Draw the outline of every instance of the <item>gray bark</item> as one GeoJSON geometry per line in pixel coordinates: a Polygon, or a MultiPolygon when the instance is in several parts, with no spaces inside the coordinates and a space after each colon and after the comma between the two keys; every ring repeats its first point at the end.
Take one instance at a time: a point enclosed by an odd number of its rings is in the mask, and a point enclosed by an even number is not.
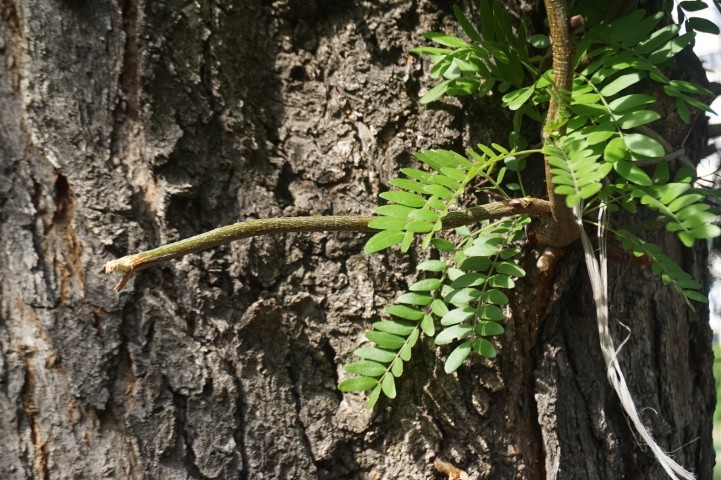
{"type": "MultiPolygon", "coordinates": [[[[296,234],[245,240],[140,273],[119,296],[100,268],[108,260],[242,219],[286,215],[369,213],[398,165],[410,164],[412,152],[426,148],[461,148],[479,141],[505,143],[510,118],[488,98],[476,107],[453,102],[431,108],[418,105],[418,92],[430,84],[423,63],[406,52],[428,31],[454,27],[447,2],[246,0],[235,2],[0,0],[0,240],[0,478],[440,478],[430,466],[439,457],[480,478],[662,478],[661,469],[634,436],[606,379],[598,343],[592,298],[577,246],[567,249],[551,271],[542,275],[534,267],[539,251],[528,245],[522,265],[529,273],[512,298],[512,313],[495,362],[473,360],[451,376],[443,374],[440,357],[427,340],[417,351],[395,399],[368,412],[362,395],[342,395],[335,387],[369,323],[411,278],[413,258],[362,254],[363,234],[296,234]]],[[[692,311],[644,267],[620,262],[612,268],[612,297],[617,343],[627,334],[615,321],[623,321],[633,332],[621,355],[632,393],[656,439],[682,464],[708,479],[712,468],[711,420],[714,404],[709,327],[705,308],[692,311]]],[[[705,279],[705,251],[684,251],[671,239],[660,240],[695,277],[705,279]]],[[[508,2],[518,16],[539,18],[538,5],[508,2]]]]}

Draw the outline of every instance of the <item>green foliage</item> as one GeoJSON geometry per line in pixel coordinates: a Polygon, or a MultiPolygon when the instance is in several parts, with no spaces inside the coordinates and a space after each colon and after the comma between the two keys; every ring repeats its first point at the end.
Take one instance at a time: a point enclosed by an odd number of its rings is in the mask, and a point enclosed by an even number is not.
{"type": "Polygon", "coordinates": [[[443,79],[420,99],[421,103],[429,103],[444,95],[461,96],[475,94],[482,96],[487,94],[495,88],[502,92],[512,86],[517,87],[522,85],[528,73],[536,75],[536,63],[541,60],[539,56],[531,57],[528,47],[527,36],[527,27],[523,23],[515,33],[512,19],[501,3],[497,1],[492,7],[487,0],[480,0],[481,28],[479,32],[464,15],[458,6],[453,7],[456,17],[470,42],[454,36],[436,32],[426,34],[426,38],[442,47],[422,47],[411,50],[413,53],[429,55],[432,65],[431,76],[443,79]]]}
{"type": "Polygon", "coordinates": [[[641,196],[641,203],[648,206],[662,214],[666,219],[666,230],[676,232],[680,240],[688,247],[694,246],[695,241],[720,236],[721,230],[718,226],[712,224],[715,220],[716,214],[709,211],[711,209],[710,205],[704,202],[705,197],[688,183],[680,182],[676,183],[668,183],[640,189],[635,189],[635,194],[641,196]]]}
{"type": "Polygon", "coordinates": [[[614,167],[610,162],[597,162],[601,153],[595,153],[587,141],[576,136],[570,135],[559,139],[552,144],[545,147],[544,152],[549,162],[554,168],[550,169],[555,187],[555,192],[565,196],[566,204],[569,208],[579,205],[582,201],[590,198],[597,194],[603,187],[602,181],[614,167]]]}
{"type": "Polygon", "coordinates": [[[453,373],[472,352],[488,358],[496,358],[495,346],[485,337],[500,335],[505,331],[500,323],[505,317],[503,310],[510,300],[504,290],[512,289],[515,285],[514,278],[525,276],[525,271],[513,261],[521,253],[516,244],[523,236],[523,228],[531,219],[522,216],[509,218],[495,222],[485,222],[476,232],[462,229],[458,232],[462,239],[460,249],[454,253],[437,306],[441,330],[434,340],[436,345],[448,345],[460,340],[445,362],[445,373],[453,373]]]}
{"type": "Polygon", "coordinates": [[[693,300],[704,303],[708,302],[707,298],[698,291],[702,286],[696,281],[676,263],[664,254],[662,250],[658,245],[648,242],[626,230],[621,229],[615,233],[623,248],[633,253],[635,256],[647,258],[651,262],[653,274],[659,275],[665,285],[671,285],[688,300],[693,300]]]}
{"type": "Polygon", "coordinates": [[[664,226],[686,246],[721,235],[721,228],[713,224],[717,214],[706,202],[709,197],[719,200],[719,192],[693,187],[693,173],[683,167],[674,173],[665,141],[651,129],[660,116],[655,109],[657,99],[643,92],[653,82],[675,103],[679,117],[689,123],[692,109],[710,110],[701,99],[714,95],[701,85],[669,78],[666,74],[677,54],[694,41],[695,31],[718,33],[717,29],[692,14],[707,7],[697,0],[680,1],[676,10],[688,33],[680,34],[679,25],[662,25],[663,13],[648,16],[640,9],[610,23],[602,22],[603,11],[591,11],[588,18],[595,19],[577,41],[572,92],[557,92],[553,85],[548,36],[541,34],[528,35],[526,24],[516,25],[501,3],[481,0],[479,29],[455,6],[454,14],[467,39],[434,31],[425,37],[436,45],[417,48],[412,51],[429,57],[432,77],[441,80],[420,99],[423,104],[448,96],[500,94],[503,105],[515,114],[510,150],[494,143],[467,150],[468,158],[448,150],[431,150],[415,154],[421,168],[401,168],[402,176],[389,181],[395,188],[380,195],[387,203],[378,207],[370,226],[379,230],[366,244],[365,252],[372,253],[397,245],[407,253],[417,235],[422,236],[419,247],[435,257],[416,266],[423,276],[385,310],[387,318],[377,321],[365,335],[372,344],[354,352],[361,359],[345,367],[352,376],[339,384],[342,391],[371,391],[367,403],[372,408],[382,395],[396,397],[396,383],[420,338],[430,336],[445,355],[445,372],[454,373],[473,353],[492,360],[497,354],[497,337],[503,334],[509,293],[525,272],[516,262],[528,217],[518,215],[457,229],[452,239],[442,237],[443,222],[471,187],[479,184],[494,197],[510,198],[517,192],[524,194],[522,179],[526,156],[542,153],[548,162],[555,193],[563,196],[567,207],[589,212],[605,204],[612,213],[623,209],[634,214],[643,206],[658,214],[655,219],[613,232],[622,247],[650,262],[652,271],[690,301],[706,302],[699,284],[656,246],[643,238],[643,229],[664,226]],[[531,121],[545,134],[542,150],[527,150],[525,146],[538,141],[521,136],[523,122],[531,121]],[[563,106],[560,122],[542,127],[547,106],[552,98],[563,106]],[[519,182],[507,182],[508,171],[517,174],[519,182]]]}
{"type": "Polygon", "coordinates": [[[389,398],[395,398],[395,379],[404,373],[404,362],[408,361],[421,333],[428,337],[434,337],[437,346],[455,345],[445,361],[445,372],[452,373],[474,352],[482,357],[495,358],[497,349],[488,338],[502,334],[504,329],[501,323],[505,317],[503,310],[510,300],[504,291],[515,287],[514,278],[525,276],[525,271],[513,261],[521,252],[516,244],[523,236],[523,227],[531,221],[528,217],[520,216],[493,222],[486,221],[473,231],[466,228],[457,228],[458,246],[453,245],[449,251],[442,242],[434,242],[445,250],[443,259],[433,259],[420,263],[416,269],[427,273],[427,277],[409,285],[408,291],[397,298],[395,303],[384,308],[390,318],[375,322],[371,331],[366,332],[366,336],[375,346],[359,348],[354,354],[362,360],[346,365],[346,371],[354,375],[339,384],[341,391],[360,391],[371,390],[367,406],[373,407],[382,393],[389,398]]]}
{"type": "Polygon", "coordinates": [[[513,154],[499,147],[498,153],[483,145],[485,151],[482,155],[469,151],[477,161],[473,162],[452,151],[442,150],[432,150],[415,154],[416,158],[432,170],[428,171],[412,168],[401,168],[404,178],[396,178],[389,182],[399,189],[382,193],[380,197],[392,203],[375,208],[378,217],[368,225],[383,231],[374,235],[366,244],[365,253],[373,253],[400,244],[403,252],[408,251],[416,234],[423,234],[422,248],[427,248],[435,233],[441,230],[443,219],[461,195],[465,192],[469,182],[478,176],[487,177],[497,163],[513,154]]]}
{"type": "MultiPolygon", "coordinates": [[[[375,322],[371,331],[366,332],[366,337],[375,345],[360,348],[353,353],[362,360],[344,366],[347,372],[356,375],[339,383],[339,389],[346,392],[371,390],[367,403],[369,408],[373,407],[382,393],[391,399],[396,397],[395,379],[403,374],[405,362],[411,359],[411,350],[418,341],[421,331],[430,336],[434,335],[434,324],[432,319],[433,303],[438,296],[442,283],[442,278],[430,276],[409,286],[409,291],[397,298],[395,303],[384,308],[389,318],[375,322]]],[[[427,270],[431,273],[445,273],[445,265],[431,261],[418,265],[419,270],[427,270]]]]}

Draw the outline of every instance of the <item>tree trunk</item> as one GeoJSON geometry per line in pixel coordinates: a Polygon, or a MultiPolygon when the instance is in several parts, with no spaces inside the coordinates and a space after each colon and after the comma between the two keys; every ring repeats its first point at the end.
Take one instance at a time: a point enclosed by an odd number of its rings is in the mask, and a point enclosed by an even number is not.
{"type": "MultiPolygon", "coordinates": [[[[398,166],[412,163],[411,153],[426,148],[463,148],[478,141],[505,143],[511,120],[492,97],[474,106],[451,101],[431,107],[418,105],[418,93],[431,85],[422,61],[407,53],[428,30],[455,29],[449,2],[413,1],[254,0],[197,2],[125,0],[0,0],[0,242],[0,478],[328,478],[444,478],[430,467],[439,457],[480,478],[561,479],[663,478],[663,472],[646,448],[638,443],[607,380],[599,347],[593,303],[578,245],[565,250],[546,274],[534,268],[540,250],[528,246],[522,263],[529,275],[518,283],[496,361],[471,360],[454,375],[444,375],[440,355],[428,341],[418,347],[395,400],[366,411],[362,394],[341,394],[335,387],[370,321],[412,278],[414,258],[363,254],[364,234],[294,234],[245,240],[140,273],[119,296],[100,268],[108,260],[243,219],[288,215],[370,213],[398,166]]],[[[631,332],[620,356],[632,394],[656,440],[682,464],[709,479],[714,459],[710,433],[714,399],[708,311],[702,306],[693,311],[644,266],[618,262],[611,267],[612,322],[617,345],[631,332]]],[[[659,236],[664,248],[694,276],[705,280],[706,251],[682,249],[675,240],[659,236]]],[[[540,19],[539,2],[508,2],[518,17],[540,19]]]]}

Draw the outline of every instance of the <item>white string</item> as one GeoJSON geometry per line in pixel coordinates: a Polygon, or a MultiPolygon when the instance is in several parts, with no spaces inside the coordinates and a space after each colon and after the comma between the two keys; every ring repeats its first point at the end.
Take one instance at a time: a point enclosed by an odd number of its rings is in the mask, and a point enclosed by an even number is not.
{"type": "Polygon", "coordinates": [[[583,247],[585,260],[591,284],[595,303],[601,350],[607,369],[607,376],[618,396],[623,408],[637,432],[649,447],[665,471],[672,479],[676,480],[680,477],[687,480],[694,480],[695,476],[672,459],[655,441],[641,420],[617,358],[617,354],[625,342],[616,350],[609,330],[609,316],[606,234],[607,216],[606,205],[602,204],[598,212],[598,230],[599,258],[595,257],[592,245],[583,227],[582,218],[582,211],[580,206],[575,207],[574,211],[583,247]]]}

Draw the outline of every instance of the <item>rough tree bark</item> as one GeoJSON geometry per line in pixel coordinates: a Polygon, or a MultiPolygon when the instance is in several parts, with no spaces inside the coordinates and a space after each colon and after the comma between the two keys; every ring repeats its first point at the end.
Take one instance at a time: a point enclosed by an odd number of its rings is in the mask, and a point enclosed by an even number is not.
{"type": "MultiPolygon", "coordinates": [[[[662,478],[662,471],[633,434],[606,379],[598,343],[592,298],[578,248],[572,245],[545,275],[533,268],[540,251],[528,246],[523,262],[529,274],[518,286],[495,362],[474,361],[446,377],[433,349],[419,349],[394,401],[367,412],[361,395],[341,395],[336,389],[341,363],[348,361],[369,322],[409,279],[413,259],[362,254],[363,234],[300,234],[246,240],[138,274],[120,296],[100,268],[107,260],[241,219],[282,215],[369,213],[397,166],[411,162],[410,152],[425,148],[461,146],[506,139],[510,118],[487,99],[476,105],[419,106],[417,100],[425,70],[420,60],[406,53],[429,30],[452,26],[449,2],[415,1],[256,0],[199,2],[124,0],[0,0],[0,367],[0,477],[4,479],[47,478],[441,478],[429,465],[440,457],[481,478],[564,479],[662,478]]],[[[656,438],[682,464],[709,479],[713,461],[710,420],[714,405],[709,328],[704,307],[693,312],[644,267],[619,263],[612,267],[612,313],[633,332],[620,357],[633,394],[656,438]]],[[[671,239],[658,237],[673,256],[698,278],[705,279],[705,251],[686,251],[671,239]]],[[[517,15],[543,24],[540,2],[505,2],[517,15]]],[[[614,320],[617,342],[627,334],[614,320]]]]}

